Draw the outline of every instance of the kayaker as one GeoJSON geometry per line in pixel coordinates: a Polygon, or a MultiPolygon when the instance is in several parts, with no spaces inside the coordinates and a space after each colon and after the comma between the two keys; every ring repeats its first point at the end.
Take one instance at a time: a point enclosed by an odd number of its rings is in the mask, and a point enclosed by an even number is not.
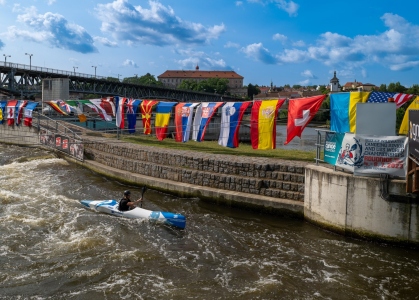
{"type": "Polygon", "coordinates": [[[124,195],[122,199],[120,200],[119,205],[119,210],[122,211],[127,211],[132,209],[136,207],[136,205],[142,202],[142,197],[139,199],[135,201],[132,201],[130,198],[131,193],[129,190],[125,190],[123,195],[124,195]]]}

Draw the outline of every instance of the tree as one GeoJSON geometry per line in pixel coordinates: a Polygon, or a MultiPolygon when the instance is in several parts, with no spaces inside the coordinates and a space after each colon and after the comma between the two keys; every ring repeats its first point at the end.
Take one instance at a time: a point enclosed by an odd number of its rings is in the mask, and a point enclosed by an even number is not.
{"type": "Polygon", "coordinates": [[[418,84],[414,84],[414,85],[406,90],[406,93],[410,94],[419,95],[419,86],[418,84]]]}
{"type": "Polygon", "coordinates": [[[294,85],[291,87],[295,90],[297,90],[301,88],[303,86],[296,84],[298,85],[294,85]]]}
{"type": "Polygon", "coordinates": [[[248,84],[248,92],[247,92],[249,99],[253,99],[253,96],[261,93],[261,91],[258,86],[259,85],[256,85],[248,84]]]}
{"type": "Polygon", "coordinates": [[[398,83],[390,83],[388,86],[388,92],[399,93],[405,93],[407,89],[403,86],[399,83],[401,82],[396,82],[398,83]]]}
{"type": "Polygon", "coordinates": [[[135,84],[144,85],[155,85],[162,86],[163,84],[155,79],[154,75],[152,75],[149,73],[146,74],[140,77],[136,77],[138,76],[124,78],[122,82],[125,83],[135,84]]]}
{"type": "Polygon", "coordinates": [[[378,90],[378,91],[383,92],[387,92],[387,88],[386,84],[381,84],[378,90]]]}
{"type": "Polygon", "coordinates": [[[115,82],[119,82],[119,79],[114,77],[107,77],[106,80],[115,82]]]}
{"type": "Polygon", "coordinates": [[[186,79],[181,82],[181,84],[176,88],[180,89],[187,90],[197,91],[198,89],[198,85],[196,81],[194,81],[196,80],[186,79]]]}

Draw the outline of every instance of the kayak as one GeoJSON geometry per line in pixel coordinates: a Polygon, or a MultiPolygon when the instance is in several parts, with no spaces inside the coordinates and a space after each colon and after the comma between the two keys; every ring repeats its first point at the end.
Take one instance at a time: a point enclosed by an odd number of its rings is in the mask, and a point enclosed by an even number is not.
{"type": "Polygon", "coordinates": [[[158,222],[173,226],[179,228],[184,229],[186,225],[186,218],[182,215],[169,212],[153,211],[137,207],[131,210],[127,211],[121,211],[118,209],[119,203],[115,200],[80,200],[82,205],[95,211],[109,214],[121,217],[135,219],[139,218],[143,219],[147,219],[158,222]]]}

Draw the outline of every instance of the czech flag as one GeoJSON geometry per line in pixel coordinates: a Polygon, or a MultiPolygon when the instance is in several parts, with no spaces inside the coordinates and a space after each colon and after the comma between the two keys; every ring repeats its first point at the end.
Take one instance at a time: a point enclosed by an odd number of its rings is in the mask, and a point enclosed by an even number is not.
{"type": "Polygon", "coordinates": [[[193,126],[193,132],[192,139],[199,142],[203,141],[207,127],[212,117],[217,110],[224,102],[203,102],[197,109],[195,115],[193,126]]]}
{"type": "Polygon", "coordinates": [[[8,126],[13,126],[14,124],[15,116],[15,112],[17,101],[18,100],[9,100],[7,104],[7,122],[8,126]]]}
{"type": "Polygon", "coordinates": [[[220,134],[218,142],[219,145],[227,147],[234,148],[238,147],[239,141],[239,130],[242,119],[245,112],[251,103],[250,101],[248,102],[227,102],[222,108],[221,127],[220,134]]]}
{"type": "Polygon", "coordinates": [[[158,140],[163,140],[167,135],[171,112],[173,108],[173,106],[177,103],[169,102],[159,102],[156,108],[155,125],[156,135],[158,140]]]}
{"type": "Polygon", "coordinates": [[[285,99],[277,99],[275,100],[255,100],[252,107],[251,116],[251,128],[250,132],[252,148],[264,150],[276,148],[276,122],[278,111],[285,101],[285,99]]]}
{"type": "Polygon", "coordinates": [[[33,111],[38,104],[37,102],[29,102],[26,106],[24,110],[24,125],[30,127],[32,126],[32,117],[33,111]]]}
{"type": "Polygon", "coordinates": [[[185,142],[189,141],[190,135],[190,131],[192,123],[192,119],[194,108],[200,103],[178,103],[175,108],[175,124],[176,128],[175,141],[178,142],[185,142]]]}

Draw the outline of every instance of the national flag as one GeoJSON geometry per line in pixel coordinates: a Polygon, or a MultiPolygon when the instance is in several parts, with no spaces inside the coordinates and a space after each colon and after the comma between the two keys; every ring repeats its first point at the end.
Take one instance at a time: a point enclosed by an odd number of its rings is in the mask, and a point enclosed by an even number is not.
{"type": "Polygon", "coordinates": [[[399,129],[399,135],[407,135],[409,131],[409,111],[412,110],[419,110],[419,97],[416,96],[416,97],[407,108],[402,121],[401,125],[399,129]]]}
{"type": "Polygon", "coordinates": [[[143,100],[140,105],[140,110],[142,115],[142,119],[144,134],[146,135],[150,135],[151,133],[151,115],[153,106],[157,104],[159,102],[155,100],[143,100]]]}
{"type": "Polygon", "coordinates": [[[28,102],[24,109],[24,125],[30,127],[32,126],[32,117],[33,111],[36,107],[39,104],[36,102],[28,102]]]}
{"type": "MultiPolygon", "coordinates": [[[[61,100],[51,100],[49,101],[45,101],[46,105],[47,104],[53,109],[60,114],[64,115],[68,115],[67,111],[67,107],[66,109],[65,105],[61,105],[61,100]]],[[[69,111],[71,112],[70,108],[69,111]]]]}
{"type": "Polygon", "coordinates": [[[116,113],[116,110],[114,101],[114,97],[108,97],[104,98],[101,98],[100,106],[105,110],[106,114],[112,116],[110,117],[114,117],[116,113]]]}
{"type": "Polygon", "coordinates": [[[7,123],[9,126],[13,126],[14,125],[15,115],[16,103],[17,105],[17,100],[9,100],[7,103],[7,123]]]}
{"type": "Polygon", "coordinates": [[[207,127],[212,117],[217,110],[224,102],[203,102],[197,109],[195,115],[193,126],[193,130],[192,139],[199,142],[203,141],[207,127]]]}
{"type": "Polygon", "coordinates": [[[367,102],[370,92],[345,92],[343,93],[332,93],[330,96],[331,125],[330,130],[342,133],[346,133],[348,132],[355,133],[356,127],[356,103],[363,103],[367,102]]]}
{"type": "Polygon", "coordinates": [[[178,103],[175,108],[175,125],[176,129],[175,140],[177,142],[185,142],[189,141],[190,137],[190,131],[192,123],[193,112],[195,107],[199,105],[199,103],[178,103]]]}
{"type": "Polygon", "coordinates": [[[130,133],[135,133],[136,123],[137,117],[137,113],[138,107],[141,102],[142,101],[137,99],[135,100],[131,98],[127,101],[127,111],[128,131],[130,133]]]}
{"type": "Polygon", "coordinates": [[[252,148],[264,150],[269,149],[276,149],[276,122],[278,111],[285,101],[285,99],[276,99],[274,100],[255,100],[252,107],[251,114],[251,128],[250,132],[252,148]]]}
{"type": "Polygon", "coordinates": [[[287,135],[287,138],[284,144],[286,145],[296,136],[300,137],[304,129],[314,117],[321,105],[323,101],[326,97],[326,95],[319,95],[305,98],[289,99],[288,112],[287,135]]]}
{"type": "Polygon", "coordinates": [[[83,104],[91,103],[88,101],[90,100],[66,100],[65,102],[70,106],[71,110],[71,111],[76,113],[78,117],[80,122],[86,122],[87,118],[85,114],[83,112],[83,104]]]}
{"type": "Polygon", "coordinates": [[[89,104],[85,104],[97,112],[102,119],[110,122],[111,120],[112,122],[112,115],[109,115],[106,111],[102,106],[102,99],[90,99],[90,101],[94,106],[94,107],[89,104]]]}
{"type": "Polygon", "coordinates": [[[239,130],[242,119],[244,114],[246,110],[252,102],[248,101],[249,102],[227,102],[222,108],[221,123],[221,127],[220,134],[218,142],[219,145],[227,147],[234,148],[238,147],[239,141],[239,130]]]}
{"type": "Polygon", "coordinates": [[[3,124],[5,119],[7,118],[6,115],[6,111],[7,101],[0,101],[0,124],[3,124]]]}
{"type": "Polygon", "coordinates": [[[116,126],[121,129],[124,129],[125,125],[124,118],[125,120],[125,103],[127,99],[128,98],[116,96],[114,98],[116,110],[116,126]]]}
{"type": "Polygon", "coordinates": [[[163,140],[167,135],[170,118],[173,107],[177,103],[173,102],[159,102],[156,107],[156,108],[155,114],[156,112],[155,120],[155,126],[156,136],[158,140],[163,140]]]}
{"type": "Polygon", "coordinates": [[[412,99],[415,95],[409,94],[398,93],[386,92],[378,92],[372,91],[374,92],[371,92],[367,101],[369,103],[387,103],[389,98],[393,98],[397,108],[401,107],[403,104],[412,99]]]}
{"type": "Polygon", "coordinates": [[[15,125],[19,125],[21,122],[23,115],[23,109],[26,105],[28,101],[26,100],[18,100],[16,105],[15,114],[15,125]]]}

